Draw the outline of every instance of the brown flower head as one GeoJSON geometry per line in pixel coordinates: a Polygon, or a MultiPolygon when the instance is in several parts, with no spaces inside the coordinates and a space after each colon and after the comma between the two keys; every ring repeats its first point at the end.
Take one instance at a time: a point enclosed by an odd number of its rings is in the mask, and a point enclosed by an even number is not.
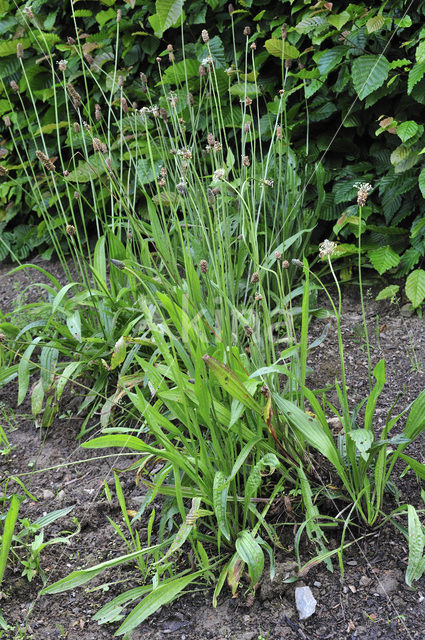
{"type": "Polygon", "coordinates": [[[254,272],[252,275],[250,280],[252,284],[255,284],[259,282],[259,274],[258,272],[254,272]]]}
{"type": "Polygon", "coordinates": [[[201,273],[206,274],[208,270],[208,263],[205,259],[201,259],[199,263],[199,268],[201,272],[201,273]]]}
{"type": "Polygon", "coordinates": [[[201,36],[204,43],[206,43],[210,40],[208,32],[205,28],[204,30],[202,30],[201,36]]]}
{"type": "Polygon", "coordinates": [[[55,166],[53,163],[45,153],[39,150],[35,150],[37,151],[35,152],[37,157],[41,163],[46,169],[50,171],[54,171],[55,170],[55,166]]]}

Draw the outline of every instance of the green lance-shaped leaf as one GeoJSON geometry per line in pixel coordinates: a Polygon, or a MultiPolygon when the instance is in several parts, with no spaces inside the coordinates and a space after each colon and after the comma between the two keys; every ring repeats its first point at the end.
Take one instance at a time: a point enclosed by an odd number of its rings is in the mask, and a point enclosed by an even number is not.
{"type": "Polygon", "coordinates": [[[388,76],[390,66],[388,60],[382,55],[362,55],[355,59],[352,66],[352,77],[355,90],[361,100],[383,85],[388,76]]]}
{"type": "Polygon", "coordinates": [[[217,521],[218,526],[220,531],[227,541],[230,541],[230,532],[227,517],[227,504],[228,484],[228,480],[222,471],[217,471],[214,476],[213,489],[213,503],[214,511],[217,521]]]}
{"type": "Polygon", "coordinates": [[[18,496],[14,495],[11,498],[8,510],[4,523],[0,549],[0,586],[2,581],[5,569],[6,569],[8,556],[13,536],[14,529],[18,515],[19,505],[21,500],[18,496]]]}
{"type": "Polygon", "coordinates": [[[405,290],[407,296],[412,304],[414,308],[418,307],[423,301],[425,298],[425,271],[422,269],[416,269],[410,273],[406,280],[405,290]]]}
{"type": "Polygon", "coordinates": [[[249,573],[251,580],[251,584],[254,585],[258,583],[261,577],[264,567],[264,554],[259,544],[248,530],[242,530],[239,534],[235,544],[237,552],[242,560],[247,564],[249,573]]]}
{"type": "Polygon", "coordinates": [[[262,413],[262,408],[248,391],[233,371],[227,366],[208,355],[204,355],[203,360],[216,377],[219,383],[232,397],[241,402],[247,407],[260,414],[262,413]]]}
{"type": "Polygon", "coordinates": [[[408,527],[409,557],[408,566],[406,571],[405,580],[408,586],[411,586],[413,581],[418,580],[422,576],[425,571],[425,559],[423,554],[425,543],[425,537],[423,529],[415,508],[411,505],[408,505],[408,527]]]}
{"type": "Polygon", "coordinates": [[[114,635],[117,636],[127,634],[134,629],[162,606],[175,599],[183,590],[187,586],[201,575],[203,571],[198,571],[162,585],[156,588],[137,605],[126,618],[114,635]]]}
{"type": "Polygon", "coordinates": [[[123,362],[125,358],[126,354],[126,341],[124,336],[121,336],[115,344],[113,353],[111,358],[111,362],[109,370],[113,370],[123,362]]]}

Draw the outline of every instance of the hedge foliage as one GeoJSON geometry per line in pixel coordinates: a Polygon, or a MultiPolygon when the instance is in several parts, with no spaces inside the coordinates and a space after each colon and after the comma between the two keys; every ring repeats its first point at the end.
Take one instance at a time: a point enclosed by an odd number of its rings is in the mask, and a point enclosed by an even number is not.
{"type": "MultiPolygon", "coordinates": [[[[89,165],[78,154],[85,149],[87,131],[81,131],[79,143],[71,149],[68,130],[74,111],[60,73],[51,71],[51,61],[67,61],[66,79],[82,97],[81,116],[96,131],[95,105],[107,103],[118,112],[123,94],[129,96],[130,113],[148,104],[144,73],[151,92],[157,91],[159,106],[168,110],[166,94],[170,91],[196,94],[200,86],[199,67],[207,54],[200,33],[208,28],[217,77],[226,89],[230,80],[231,102],[223,95],[224,126],[229,129],[229,139],[238,135],[240,100],[247,95],[258,104],[262,125],[256,135],[264,146],[270,140],[269,116],[277,114],[279,90],[287,96],[285,118],[291,141],[286,153],[295,155],[312,175],[307,177],[307,190],[318,241],[331,227],[345,244],[347,256],[359,227],[353,204],[356,182],[370,182],[374,189],[363,215],[364,248],[370,263],[380,275],[388,271],[404,277],[424,259],[425,207],[424,125],[420,114],[425,103],[425,2],[383,2],[371,7],[363,2],[344,4],[323,2],[247,0],[228,5],[220,0],[156,0],[130,0],[124,4],[109,0],[63,4],[36,0],[30,7],[0,0],[0,75],[2,79],[0,102],[0,156],[8,175],[0,181],[1,259],[10,251],[19,259],[48,241],[38,207],[29,190],[23,164],[35,162],[35,141],[43,131],[50,157],[56,157],[60,146],[72,178],[89,194],[89,165]],[[232,64],[235,71],[252,51],[255,56],[255,70],[246,76],[225,73],[232,64]],[[16,53],[17,42],[23,44],[25,75],[16,53]],[[251,51],[246,51],[243,30],[249,25],[251,51]],[[167,47],[173,45],[171,61],[167,47]]],[[[109,124],[118,137],[129,130],[124,116],[109,124]]],[[[150,181],[141,159],[139,181],[150,181]]],[[[195,126],[205,131],[206,122],[201,117],[195,126]]],[[[141,214],[146,206],[140,196],[141,214]]]]}

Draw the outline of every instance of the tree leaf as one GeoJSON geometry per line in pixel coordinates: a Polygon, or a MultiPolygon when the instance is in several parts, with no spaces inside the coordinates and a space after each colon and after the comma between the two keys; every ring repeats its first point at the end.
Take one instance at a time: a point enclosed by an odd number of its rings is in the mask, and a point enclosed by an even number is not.
{"type": "Polygon", "coordinates": [[[383,85],[388,76],[389,70],[389,62],[384,56],[372,55],[362,55],[355,59],[352,65],[352,75],[354,87],[359,99],[363,100],[367,96],[383,85]]]}
{"type": "Polygon", "coordinates": [[[373,266],[379,273],[381,275],[388,270],[398,265],[400,261],[400,256],[388,245],[384,247],[379,247],[376,249],[369,251],[368,256],[373,266]]]}
{"type": "Polygon", "coordinates": [[[419,175],[418,182],[421,193],[424,198],[425,198],[425,166],[424,166],[421,171],[419,175]]]}
{"type": "Polygon", "coordinates": [[[185,82],[186,78],[190,79],[198,75],[199,67],[199,62],[194,59],[185,59],[166,68],[162,75],[162,80],[159,84],[170,84],[177,85],[185,82]]]}
{"type": "Polygon", "coordinates": [[[297,59],[300,54],[297,48],[289,44],[285,39],[285,41],[275,38],[273,38],[266,41],[264,46],[269,53],[274,56],[285,60],[290,59],[297,59]]]}
{"type": "Polygon", "coordinates": [[[410,95],[412,91],[415,86],[423,77],[425,73],[425,61],[415,64],[409,72],[408,77],[408,82],[407,93],[410,95]]]}
{"type": "Polygon", "coordinates": [[[385,22],[385,17],[381,14],[379,14],[369,19],[366,23],[366,28],[368,33],[372,33],[379,30],[384,26],[385,22]]]}
{"type": "Polygon", "coordinates": [[[159,17],[162,33],[177,22],[180,17],[182,13],[183,9],[184,0],[156,0],[156,12],[159,17]]]}
{"type": "Polygon", "coordinates": [[[390,298],[392,298],[396,295],[400,288],[399,285],[389,285],[383,289],[379,292],[375,299],[378,300],[382,300],[390,298]]]}
{"type": "Polygon", "coordinates": [[[418,124],[414,121],[410,120],[399,124],[397,127],[397,134],[403,142],[404,142],[414,136],[417,132],[419,128],[418,124]]]}
{"type": "Polygon", "coordinates": [[[410,273],[406,280],[405,291],[407,296],[412,304],[414,308],[418,307],[423,301],[425,298],[425,271],[422,269],[417,269],[410,273]]]}

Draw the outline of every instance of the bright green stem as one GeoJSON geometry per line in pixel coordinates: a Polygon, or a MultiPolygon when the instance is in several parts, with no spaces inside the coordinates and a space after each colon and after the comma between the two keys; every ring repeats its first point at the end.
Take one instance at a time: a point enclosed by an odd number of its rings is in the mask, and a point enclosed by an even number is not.
{"type": "Polygon", "coordinates": [[[369,338],[367,326],[363,292],[362,279],[361,249],[361,240],[362,230],[361,226],[362,222],[362,211],[363,207],[359,206],[359,215],[358,224],[359,228],[358,245],[358,270],[359,284],[362,313],[364,333],[367,353],[368,363],[368,374],[369,390],[372,390],[372,377],[371,373],[372,369],[371,363],[370,348],[369,338]]]}

